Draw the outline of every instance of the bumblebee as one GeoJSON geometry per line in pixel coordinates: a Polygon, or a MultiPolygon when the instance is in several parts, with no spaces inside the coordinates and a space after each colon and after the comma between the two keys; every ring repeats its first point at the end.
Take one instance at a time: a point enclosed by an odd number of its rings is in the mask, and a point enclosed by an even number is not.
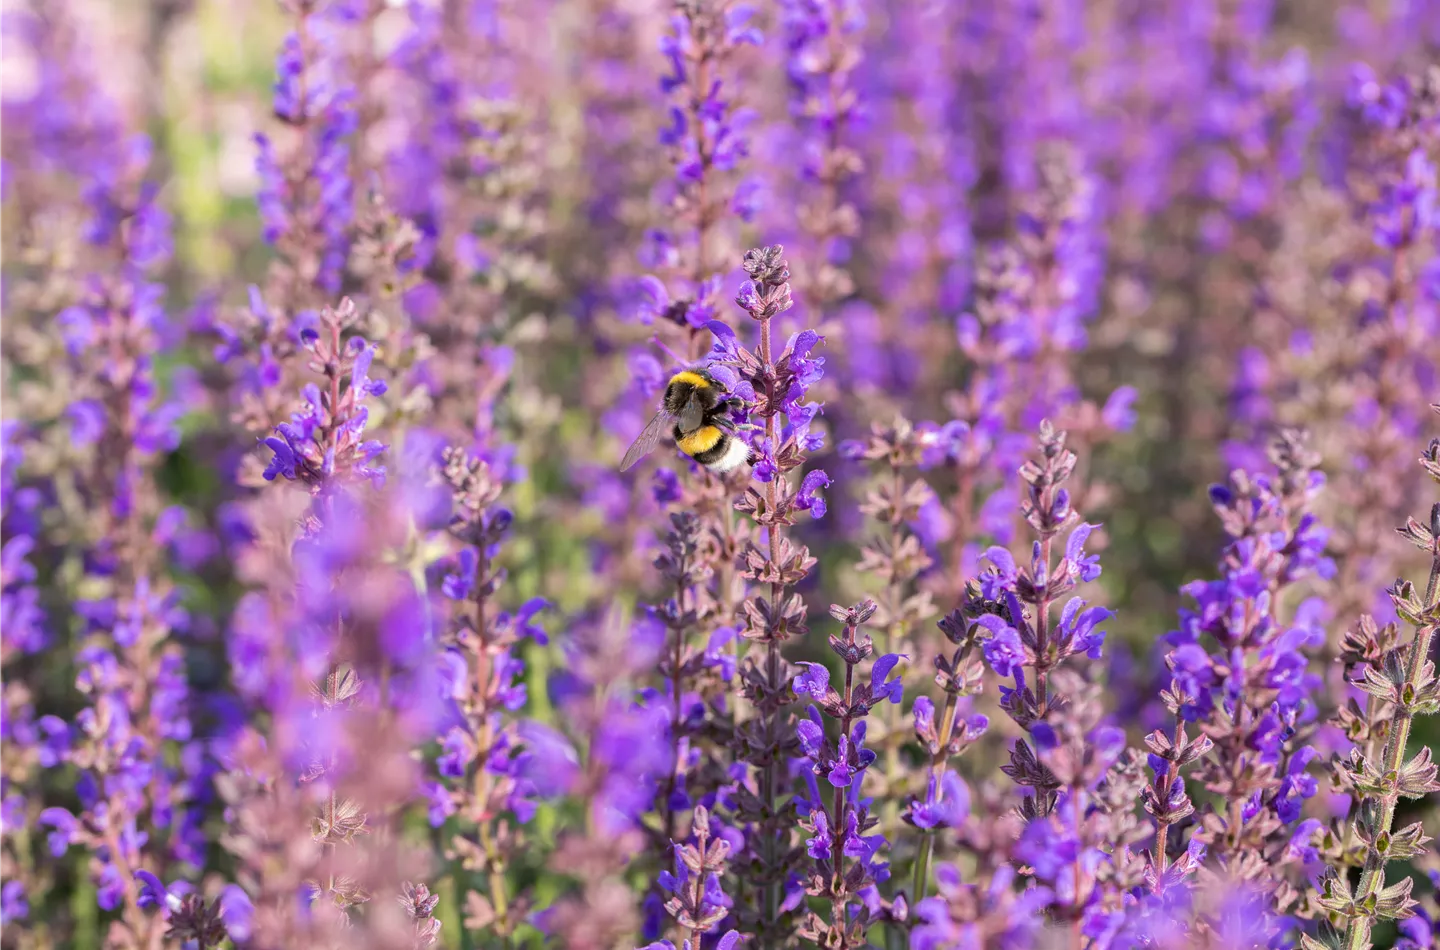
{"type": "Polygon", "coordinates": [[[666,387],[661,407],[627,451],[619,469],[626,471],[655,449],[662,434],[668,431],[681,451],[712,471],[722,474],[730,472],[743,464],[754,464],[755,454],[736,434],[728,413],[739,404],[712,375],[704,371],[684,370],[672,376],[666,387]]]}

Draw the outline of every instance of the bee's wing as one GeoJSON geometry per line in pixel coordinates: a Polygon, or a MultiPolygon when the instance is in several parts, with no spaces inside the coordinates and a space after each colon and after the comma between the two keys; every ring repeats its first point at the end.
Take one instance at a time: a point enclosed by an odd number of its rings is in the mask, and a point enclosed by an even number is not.
{"type": "Polygon", "coordinates": [[[687,402],[676,419],[677,424],[681,432],[688,434],[700,428],[704,423],[705,408],[697,393],[692,393],[687,402]]]}
{"type": "Polygon", "coordinates": [[[657,412],[626,452],[620,466],[620,471],[626,471],[644,457],[654,450],[672,417],[663,409],[657,412]]]}

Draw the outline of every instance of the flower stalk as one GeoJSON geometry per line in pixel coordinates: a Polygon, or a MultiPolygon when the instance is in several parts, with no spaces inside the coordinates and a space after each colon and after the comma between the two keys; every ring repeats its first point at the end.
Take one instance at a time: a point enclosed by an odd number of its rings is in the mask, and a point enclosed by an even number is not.
{"type": "MultiPolygon", "coordinates": [[[[1411,582],[1399,580],[1386,591],[1399,617],[1415,629],[1408,647],[1390,642],[1367,651],[1375,661],[1364,666],[1363,678],[1353,684],[1389,710],[1388,732],[1379,763],[1373,762],[1357,748],[1339,766],[1342,780],[1358,798],[1352,817],[1351,833],[1363,844],[1365,856],[1358,883],[1352,889],[1342,871],[1326,876],[1317,902],[1329,912],[1332,924],[1344,920],[1343,947],[1347,950],[1369,950],[1376,921],[1411,917],[1417,903],[1411,896],[1414,880],[1408,877],[1386,886],[1386,864],[1422,855],[1430,840],[1418,821],[1396,832],[1392,827],[1400,798],[1417,798],[1440,791],[1440,782],[1429,747],[1408,758],[1408,744],[1415,717],[1440,711],[1440,686],[1430,654],[1435,631],[1440,624],[1440,503],[1436,503],[1431,507],[1427,524],[1412,518],[1396,531],[1432,558],[1423,595],[1411,582]]],[[[1419,460],[1431,479],[1440,485],[1440,438],[1431,441],[1419,460]]],[[[1365,629],[1347,639],[1347,648],[1361,644],[1365,629]]],[[[1307,948],[1325,945],[1307,936],[1307,948]]]]}

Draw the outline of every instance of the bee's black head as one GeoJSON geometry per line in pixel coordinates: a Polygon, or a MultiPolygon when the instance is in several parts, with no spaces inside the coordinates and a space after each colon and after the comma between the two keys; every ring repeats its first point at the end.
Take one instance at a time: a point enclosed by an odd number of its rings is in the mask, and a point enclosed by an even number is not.
{"type": "Polygon", "coordinates": [[[665,408],[671,415],[679,415],[693,400],[698,402],[704,410],[710,409],[722,399],[725,391],[709,373],[703,370],[682,370],[672,376],[666,388],[664,399],[665,408]]]}

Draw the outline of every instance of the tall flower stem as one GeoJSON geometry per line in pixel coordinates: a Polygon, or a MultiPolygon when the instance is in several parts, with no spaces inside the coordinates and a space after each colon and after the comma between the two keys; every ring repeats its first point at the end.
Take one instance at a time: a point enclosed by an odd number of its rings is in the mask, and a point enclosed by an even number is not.
{"type": "Polygon", "coordinates": [[[777,355],[771,319],[792,307],[788,265],[779,245],[747,251],[742,264],[749,278],[735,300],[759,326],[759,355],[742,346],[733,330],[716,320],[708,325],[715,337],[709,366],[730,392],[747,399],[750,417],[758,415],[764,424],[744,423],[762,433],[754,447],[753,475],[764,487],[750,485],[734,507],[767,533],[764,547],[753,539],[736,560],[742,576],[755,584],[743,605],[746,628],[742,635],[755,645],[742,662],[743,691],[758,715],[741,726],[741,751],[752,762],[761,792],[741,805],[742,820],[751,824],[753,852],[761,867],[755,882],[763,897],[757,936],[765,944],[782,939],[785,930],[780,892],[794,884],[794,853],[780,842],[789,832],[794,801],[781,802],[782,770],[795,742],[790,723],[789,667],[782,654],[784,642],[807,633],[807,607],[794,590],[816,563],[806,548],[787,539],[783,530],[802,510],[821,518],[827,509],[818,491],[831,481],[821,469],[807,472],[796,489],[789,478],[823,442],[810,428],[819,404],[802,402],[811,386],[823,376],[823,360],[810,354],[823,340],[813,329],[794,334],[777,355]]]}
{"type": "Polygon", "coordinates": [[[662,816],[665,847],[671,848],[677,832],[679,815],[684,808],[676,803],[686,764],[687,730],[683,706],[687,675],[698,673],[688,642],[700,620],[700,586],[709,574],[710,568],[699,554],[703,527],[701,518],[693,512],[685,511],[671,514],[671,528],[662,552],[654,562],[662,578],[673,586],[673,596],[655,611],[667,627],[668,655],[661,666],[661,672],[670,682],[670,705],[669,739],[672,762],[665,780],[658,791],[657,807],[662,816]]]}
{"type": "Polygon", "coordinates": [[[795,186],[796,220],[807,239],[806,265],[801,287],[817,323],[831,327],[835,306],[854,292],[854,280],[846,269],[849,246],[859,231],[861,214],[845,197],[845,187],[862,169],[861,156],[846,143],[854,136],[855,120],[862,107],[861,91],[852,77],[862,61],[863,35],[866,23],[862,5],[849,0],[823,4],[808,0],[783,0],[777,6],[787,53],[787,71],[790,87],[790,110],[805,157],[795,186]]]}
{"type": "MultiPolygon", "coordinates": [[[[666,803],[664,811],[665,837],[672,840],[675,833],[676,811],[670,801],[677,787],[679,774],[682,767],[681,745],[683,681],[684,629],[678,628],[672,632],[671,664],[673,669],[671,679],[671,700],[672,704],[671,737],[674,753],[674,761],[665,791],[666,803]]],[[[685,588],[682,580],[676,582],[676,605],[683,613],[685,588]]]]}
{"type": "Polygon", "coordinates": [[[719,278],[711,269],[725,235],[719,226],[735,196],[737,171],[750,148],[744,133],[743,113],[734,98],[736,60],[743,46],[760,44],[759,32],[747,24],[754,11],[731,0],[671,0],[670,28],[659,44],[671,70],[660,79],[660,89],[669,98],[671,122],[660,132],[660,143],[667,150],[675,175],[667,190],[666,209],[670,223],[650,233],[655,242],[675,254],[661,254],[669,262],[649,261],[662,275],[645,277],[651,313],[682,332],[670,338],[685,362],[703,356],[707,322],[712,318],[719,278]]]}
{"type": "MultiPolygon", "coordinates": [[[[885,640],[884,653],[897,653],[905,642],[906,629],[902,603],[904,595],[901,575],[893,563],[886,585],[886,598],[890,621],[885,626],[885,640]]],[[[893,705],[882,711],[881,717],[884,727],[885,774],[890,782],[895,782],[901,775],[900,748],[896,739],[900,710],[899,705],[893,705]]],[[[898,559],[905,535],[904,524],[899,516],[891,519],[889,539],[892,558],[898,559]]],[[[893,467],[891,489],[892,504],[898,509],[903,506],[906,484],[903,472],[898,465],[893,467]]],[[[884,826],[888,830],[894,825],[899,808],[898,797],[889,795],[883,807],[884,826]]]]}
{"type": "MultiPolygon", "coordinates": [[[[760,335],[759,346],[763,377],[766,381],[766,401],[773,404],[775,369],[772,357],[771,316],[762,316],[760,320],[760,335]]],[[[779,640],[772,638],[766,644],[765,668],[766,686],[772,693],[782,689],[779,640]]],[[[776,807],[779,763],[772,758],[766,768],[762,788],[764,810],[768,814],[774,814],[776,807]]],[[[774,881],[765,889],[766,921],[773,921],[777,915],[782,881],[774,881]]],[[[780,564],[780,533],[776,524],[771,523],[766,529],[769,558],[772,565],[780,564]]],[[[775,416],[772,412],[765,417],[765,439],[773,458],[779,455],[775,416]]],[[[778,731],[780,709],[774,708],[762,713],[765,717],[763,728],[765,735],[772,738],[778,731]]],[[[765,499],[768,511],[775,511],[777,504],[778,476],[765,484],[765,499]]],[[[770,601],[772,605],[779,605],[783,587],[778,577],[770,582],[770,601]]],[[[767,865],[775,862],[776,840],[767,834],[763,845],[767,851],[767,865]]]]}
{"type": "MultiPolygon", "coordinates": [[[[1050,668],[1049,645],[1050,606],[1051,600],[1049,584],[1043,584],[1040,588],[1036,611],[1035,635],[1037,715],[1043,716],[1049,705],[1048,677],[1050,668]]],[[[1039,544],[1040,552],[1038,563],[1044,566],[1047,573],[1051,564],[1054,533],[1042,531],[1039,544]]],[[[1050,510],[1054,500],[1049,490],[1042,489],[1037,510],[1050,510]]]]}
{"type": "MultiPolygon", "coordinates": [[[[1163,817],[1157,817],[1155,839],[1153,847],[1152,864],[1155,870],[1157,890],[1167,868],[1168,858],[1167,852],[1169,827],[1175,822],[1167,815],[1163,817]]],[[[1172,759],[1168,762],[1164,775],[1164,789],[1170,789],[1174,786],[1179,774],[1179,759],[1172,759]]],[[[1177,720],[1172,745],[1176,747],[1184,747],[1184,730],[1182,721],[1177,720]]]]}
{"type": "MultiPolygon", "coordinates": [[[[1413,521],[1401,532],[1417,541],[1426,541],[1432,550],[1432,561],[1423,599],[1417,601],[1410,585],[1399,581],[1390,592],[1400,614],[1414,625],[1415,633],[1401,670],[1398,663],[1387,663],[1384,674],[1373,673],[1366,680],[1373,684],[1383,677],[1396,706],[1378,773],[1366,773],[1367,791],[1380,793],[1361,804],[1355,827],[1367,826],[1361,834],[1368,846],[1361,877],[1350,904],[1361,911],[1350,916],[1345,933],[1345,950],[1363,950],[1371,946],[1371,933],[1375,916],[1402,916],[1409,901],[1410,879],[1404,879],[1397,894],[1389,894],[1385,884],[1385,865],[1391,858],[1404,856],[1397,847],[1408,834],[1391,835],[1397,803],[1402,794],[1416,796],[1440,789],[1427,749],[1407,764],[1406,751],[1418,701],[1424,693],[1434,694],[1433,668],[1429,660],[1430,647],[1437,623],[1437,585],[1440,581],[1440,503],[1432,507],[1428,529],[1413,521]]],[[[1437,442],[1431,442],[1430,457],[1437,456],[1437,442]]]]}
{"type": "MultiPolygon", "coordinates": [[[[916,591],[921,576],[933,562],[911,526],[920,521],[926,505],[934,502],[934,494],[923,478],[911,476],[920,467],[935,436],[929,428],[915,425],[901,415],[888,425],[872,424],[868,440],[842,442],[839,452],[846,457],[872,462],[877,477],[860,504],[861,511],[877,522],[875,533],[862,545],[857,571],[877,575],[885,589],[880,602],[885,652],[915,657],[932,651],[935,644],[919,642],[914,631],[935,612],[930,591],[916,591]]],[[[906,739],[900,724],[899,708],[882,709],[883,733],[876,737],[884,763],[885,788],[880,809],[886,835],[897,831],[899,813],[910,778],[904,766],[900,750],[906,739]]]]}
{"type": "Polygon", "coordinates": [[[534,813],[533,788],[521,774],[521,726],[506,714],[525,700],[525,664],[517,655],[524,637],[546,644],[546,633],[531,619],[549,605],[540,597],[527,601],[513,614],[498,609],[497,594],[505,580],[505,571],[495,561],[512,523],[512,514],[499,504],[507,483],[488,459],[488,447],[476,454],[454,445],[443,448],[436,476],[449,490],[452,507],[448,533],[458,545],[453,572],[444,578],[441,591],[456,604],[441,640],[445,675],[461,715],[441,738],[442,753],[435,763],[443,782],[430,786],[432,826],[457,811],[464,824],[451,840],[460,865],[458,872],[461,906],[479,910],[485,932],[494,939],[481,945],[511,946],[524,896],[508,878],[510,856],[524,843],[522,827],[534,813]],[[470,884],[478,876],[486,881],[483,890],[470,884]]]}
{"type": "MultiPolygon", "coordinates": [[[[845,898],[843,893],[844,867],[843,852],[848,786],[836,788],[834,795],[834,807],[831,823],[834,853],[834,871],[831,883],[832,895],[832,922],[845,920],[845,898]]],[[[854,663],[846,663],[845,682],[842,697],[843,713],[841,717],[840,735],[849,736],[851,732],[854,691],[854,663]]],[[[857,623],[847,621],[844,626],[844,644],[850,650],[855,651],[857,623]]]]}
{"type": "Polygon", "coordinates": [[[940,826],[953,827],[963,822],[968,808],[964,786],[958,776],[948,770],[949,759],[960,754],[988,728],[988,718],[976,715],[960,722],[960,699],[981,692],[985,672],[978,649],[985,635],[974,608],[980,602],[971,597],[964,608],[952,612],[936,624],[954,649],[941,651],[934,659],[935,679],[945,690],[945,700],[937,730],[933,704],[927,696],[918,697],[913,707],[916,740],[930,756],[924,792],[910,799],[904,819],[920,833],[910,900],[917,903],[925,898],[935,837],[940,826]]]}
{"type": "MultiPolygon", "coordinates": [[[[1392,725],[1381,768],[1383,775],[1397,774],[1402,766],[1414,717],[1413,710],[1407,705],[1398,709],[1392,725]]],[[[1378,897],[1384,886],[1384,858],[1378,848],[1370,847],[1356,893],[1357,902],[1363,903],[1378,897]]],[[[1407,682],[1414,682],[1428,652],[1435,627],[1431,625],[1417,629],[1406,663],[1407,682]]],[[[1368,918],[1356,917],[1351,919],[1346,936],[1346,947],[1350,950],[1362,950],[1370,945],[1370,923],[1368,918]]],[[[1376,826],[1381,834],[1389,835],[1400,793],[1397,785],[1381,797],[1379,815],[1376,826]]],[[[1436,604],[1434,593],[1436,579],[1440,574],[1440,557],[1432,565],[1426,602],[1432,609],[1436,604]]]]}
{"type": "Polygon", "coordinates": [[[867,946],[864,936],[871,923],[884,919],[885,909],[874,884],[888,875],[888,867],[880,857],[887,842],[882,834],[865,834],[879,824],[862,792],[865,772],[876,759],[876,753],[865,748],[866,718],[876,704],[900,701],[904,691],[899,677],[888,678],[902,657],[888,653],[874,661],[868,683],[856,683],[855,668],[873,653],[871,637],[857,637],[858,629],[876,613],[877,603],[868,599],[848,608],[833,604],[829,614],[843,625],[843,635],[829,637],[830,650],[846,665],[843,692],[831,687],[827,667],[810,662],[794,680],[795,691],[816,701],[796,728],[810,773],[832,789],[831,811],[827,813],[820,782],[812,780],[798,797],[808,809],[808,821],[802,826],[813,833],[806,850],[816,863],[810,877],[810,892],[831,904],[828,921],[814,914],[806,915],[797,934],[821,947],[841,949],[867,946]],[[821,709],[825,716],[841,726],[833,742],[825,737],[821,709]]]}
{"type": "MultiPolygon", "coordinates": [[[[947,693],[946,702],[941,714],[940,749],[932,754],[929,770],[929,781],[938,782],[946,767],[949,755],[948,748],[953,728],[953,723],[957,706],[957,697],[955,693],[947,693]]],[[[934,834],[927,833],[922,836],[915,862],[912,886],[912,899],[917,902],[924,899],[928,882],[930,860],[933,850],[934,834]]]]}

